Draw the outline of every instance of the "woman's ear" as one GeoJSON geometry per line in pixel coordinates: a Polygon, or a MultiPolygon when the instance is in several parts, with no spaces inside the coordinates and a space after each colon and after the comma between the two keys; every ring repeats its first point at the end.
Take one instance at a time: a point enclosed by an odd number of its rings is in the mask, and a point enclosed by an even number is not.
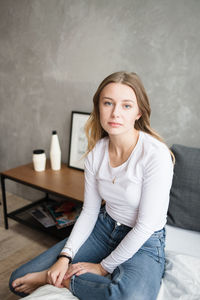
{"type": "Polygon", "coordinates": [[[143,114],[139,113],[136,119],[137,120],[139,120],[142,115],[143,114]]]}

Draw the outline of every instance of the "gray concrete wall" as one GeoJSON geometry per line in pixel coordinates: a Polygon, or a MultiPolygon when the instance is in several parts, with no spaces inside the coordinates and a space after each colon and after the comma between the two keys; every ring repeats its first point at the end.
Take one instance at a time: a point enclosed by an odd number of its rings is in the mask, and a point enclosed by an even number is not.
{"type": "MultiPolygon", "coordinates": [[[[0,171],[31,161],[32,157],[32,150],[36,148],[44,148],[48,155],[51,133],[54,128],[58,131],[61,145],[63,161],[67,163],[71,111],[76,110],[90,112],[92,107],[92,96],[97,86],[103,78],[112,72],[120,70],[134,71],[138,73],[142,79],[150,98],[152,109],[152,125],[166,140],[169,146],[174,143],[178,143],[196,147],[200,146],[199,122],[200,104],[200,86],[199,82],[200,68],[200,41],[199,37],[200,19],[200,1],[193,0],[58,0],[0,0],[0,162],[0,171]]],[[[25,194],[27,198],[31,198],[31,194],[23,187],[13,184],[8,184],[8,190],[17,194],[25,194]]]]}

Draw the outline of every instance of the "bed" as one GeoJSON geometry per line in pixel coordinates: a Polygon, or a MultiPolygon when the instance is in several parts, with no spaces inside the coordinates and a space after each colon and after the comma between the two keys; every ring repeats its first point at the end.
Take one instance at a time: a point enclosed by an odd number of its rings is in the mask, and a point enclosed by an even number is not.
{"type": "MultiPolygon", "coordinates": [[[[171,149],[175,155],[176,161],[172,186],[170,193],[170,203],[168,213],[168,221],[166,227],[166,264],[165,275],[162,281],[160,290],[158,295],[157,300],[200,300],[200,171],[200,149],[182,146],[183,145],[173,145],[171,149]]],[[[41,287],[28,296],[22,299],[31,300],[78,300],[65,288],[60,289],[50,285],[46,285],[41,287]]]]}
{"type": "MultiPolygon", "coordinates": [[[[157,300],[200,300],[200,233],[173,227],[167,224],[166,229],[166,266],[165,275],[163,279],[157,300]]],[[[40,288],[39,288],[29,296],[22,298],[28,300],[77,300],[78,298],[74,297],[71,292],[64,288],[57,288],[51,285],[46,285],[40,288]]]]}
{"type": "Polygon", "coordinates": [[[163,279],[157,300],[173,300],[177,299],[186,300],[200,300],[200,237],[200,233],[187,230],[179,228],[175,228],[167,224],[166,229],[166,262],[165,275],[163,279]]]}

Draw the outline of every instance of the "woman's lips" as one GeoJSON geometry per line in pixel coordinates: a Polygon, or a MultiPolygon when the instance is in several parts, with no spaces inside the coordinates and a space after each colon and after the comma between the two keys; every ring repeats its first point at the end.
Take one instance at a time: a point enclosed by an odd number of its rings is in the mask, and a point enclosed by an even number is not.
{"type": "Polygon", "coordinates": [[[123,125],[121,123],[113,122],[108,122],[108,124],[112,127],[119,127],[123,125]]]}

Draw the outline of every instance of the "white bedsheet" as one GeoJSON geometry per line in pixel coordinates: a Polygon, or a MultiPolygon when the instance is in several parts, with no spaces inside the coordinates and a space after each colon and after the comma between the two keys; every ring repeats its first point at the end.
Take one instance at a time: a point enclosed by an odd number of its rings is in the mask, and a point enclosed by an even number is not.
{"type": "MultiPolygon", "coordinates": [[[[200,258],[195,257],[177,253],[172,251],[166,251],[166,267],[165,276],[162,281],[161,288],[157,300],[200,300],[200,258]]],[[[31,300],[77,300],[78,298],[74,297],[71,292],[64,288],[58,288],[51,285],[46,285],[39,288],[30,295],[22,299],[31,300]]]]}

